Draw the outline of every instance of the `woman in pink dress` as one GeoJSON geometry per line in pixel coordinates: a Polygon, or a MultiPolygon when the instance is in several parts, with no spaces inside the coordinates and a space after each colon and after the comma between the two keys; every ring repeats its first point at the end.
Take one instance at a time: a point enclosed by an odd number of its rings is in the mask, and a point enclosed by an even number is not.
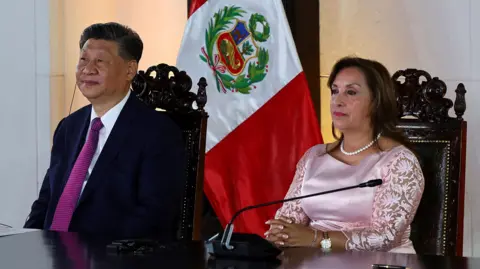
{"type": "Polygon", "coordinates": [[[335,143],[314,146],[307,151],[298,163],[295,176],[286,196],[288,198],[355,185],[373,179],[383,179],[383,184],[370,188],[358,188],[285,203],[276,213],[275,219],[267,221],[271,228],[265,234],[267,239],[280,246],[308,246],[319,247],[323,249],[377,251],[386,251],[408,253],[415,253],[410,237],[410,226],[422,196],[424,185],[423,174],[416,156],[407,148],[403,136],[395,130],[398,115],[395,90],[390,74],[383,65],[375,61],[354,57],[346,57],[337,62],[333,68],[328,83],[331,90],[331,102],[330,107],[333,124],[332,129],[342,133],[335,143]]]}

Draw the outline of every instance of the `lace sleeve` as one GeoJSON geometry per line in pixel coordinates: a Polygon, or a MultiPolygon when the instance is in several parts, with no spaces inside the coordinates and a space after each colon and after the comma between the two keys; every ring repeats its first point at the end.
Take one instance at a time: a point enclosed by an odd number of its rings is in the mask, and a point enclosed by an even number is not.
{"type": "MultiPolygon", "coordinates": [[[[309,223],[309,219],[301,207],[300,200],[293,201],[284,203],[282,207],[276,212],[275,218],[277,219],[280,217],[288,218],[294,223],[307,225],[309,223]]],[[[304,155],[298,163],[296,168],[296,172],[293,180],[285,197],[285,199],[296,197],[301,195],[301,190],[302,184],[305,174],[307,161],[313,149],[309,149],[304,155]]]]}
{"type": "Polygon", "coordinates": [[[371,225],[368,227],[350,231],[342,231],[347,238],[346,249],[351,250],[387,251],[393,247],[395,243],[401,240],[401,237],[412,221],[422,196],[424,188],[424,179],[423,174],[417,159],[411,152],[405,151],[401,151],[389,165],[384,177],[384,182],[378,189],[375,195],[373,206],[373,211],[371,225]]]}

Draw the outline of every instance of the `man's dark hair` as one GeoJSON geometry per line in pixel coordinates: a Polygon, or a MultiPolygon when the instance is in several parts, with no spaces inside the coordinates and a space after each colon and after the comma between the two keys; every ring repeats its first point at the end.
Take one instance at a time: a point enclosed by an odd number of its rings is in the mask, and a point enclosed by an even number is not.
{"type": "Polygon", "coordinates": [[[114,22],[107,23],[100,23],[94,24],[86,28],[83,32],[80,38],[79,44],[81,50],[88,39],[92,39],[105,40],[109,41],[113,41],[117,43],[119,48],[119,54],[123,59],[128,60],[135,60],[139,62],[141,58],[143,50],[143,43],[141,39],[137,33],[128,27],[114,22]]]}

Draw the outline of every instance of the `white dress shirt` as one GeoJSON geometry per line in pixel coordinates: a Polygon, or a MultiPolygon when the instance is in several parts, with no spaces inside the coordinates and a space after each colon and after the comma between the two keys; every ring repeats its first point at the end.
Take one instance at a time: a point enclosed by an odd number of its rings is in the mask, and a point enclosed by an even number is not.
{"type": "MultiPolygon", "coordinates": [[[[84,182],[82,188],[80,196],[81,196],[94,167],[103,148],[112,130],[119,115],[128,99],[130,95],[130,89],[125,97],[116,105],[105,113],[100,119],[103,124],[103,128],[99,131],[99,138],[96,150],[94,154],[90,165],[84,182]]],[[[91,112],[91,116],[89,128],[87,134],[85,142],[88,138],[91,126],[91,123],[93,119],[97,118],[97,115],[95,111],[92,106],[91,112]]]]}

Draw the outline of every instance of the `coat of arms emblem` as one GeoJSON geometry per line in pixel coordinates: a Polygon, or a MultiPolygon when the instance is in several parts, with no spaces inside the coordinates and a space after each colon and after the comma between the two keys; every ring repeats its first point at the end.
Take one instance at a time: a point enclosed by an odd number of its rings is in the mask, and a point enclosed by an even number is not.
{"type": "Polygon", "coordinates": [[[207,29],[205,35],[206,48],[202,47],[200,56],[201,60],[208,64],[216,79],[217,87],[218,91],[223,93],[232,92],[236,92],[244,94],[249,94],[251,90],[256,88],[255,84],[263,80],[266,76],[268,72],[268,65],[269,57],[268,50],[260,46],[261,43],[267,41],[270,35],[270,27],[264,16],[258,13],[252,13],[247,23],[242,17],[247,11],[235,6],[230,6],[219,10],[210,21],[207,29]]]}

